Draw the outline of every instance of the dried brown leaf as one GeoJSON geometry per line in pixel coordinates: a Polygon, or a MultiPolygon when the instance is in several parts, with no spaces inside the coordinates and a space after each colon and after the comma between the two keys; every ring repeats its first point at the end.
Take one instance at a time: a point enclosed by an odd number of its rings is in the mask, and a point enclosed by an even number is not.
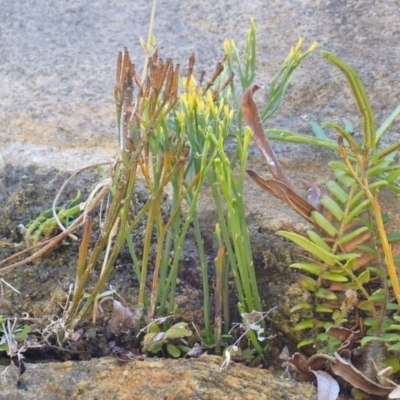
{"type": "Polygon", "coordinates": [[[351,364],[343,358],[337,353],[335,353],[335,361],[331,363],[332,371],[337,375],[341,377],[349,383],[355,388],[359,389],[369,394],[381,396],[385,396],[392,392],[393,388],[383,386],[373,381],[366,376],[360,371],[358,370],[351,364]]]}
{"type": "Polygon", "coordinates": [[[117,337],[127,332],[134,327],[136,320],[136,315],[131,312],[128,308],[123,306],[119,301],[113,299],[113,312],[112,317],[109,323],[112,331],[117,337]]]}
{"type": "Polygon", "coordinates": [[[328,355],[324,354],[314,354],[309,358],[307,362],[307,366],[309,370],[317,371],[324,367],[328,362],[329,361],[333,362],[334,358],[328,355]]]}
{"type": "Polygon", "coordinates": [[[301,382],[309,382],[313,380],[313,375],[315,371],[320,371],[328,362],[332,362],[336,359],[328,355],[324,354],[316,354],[312,356],[307,360],[302,354],[298,353],[294,353],[291,358],[287,359],[287,362],[291,364],[296,368],[297,374],[297,380],[301,382]]]}
{"type": "Polygon", "coordinates": [[[275,197],[283,201],[287,204],[295,211],[310,223],[315,225],[315,221],[311,217],[311,212],[316,210],[309,202],[300,196],[295,192],[283,183],[272,179],[266,180],[262,178],[255,172],[251,170],[246,171],[253,180],[258,185],[263,189],[275,197]]]}
{"type": "Polygon", "coordinates": [[[242,112],[245,123],[250,127],[253,132],[253,140],[256,145],[267,162],[268,168],[271,173],[276,180],[284,184],[294,192],[297,193],[297,190],[291,182],[289,178],[280,164],[271,146],[269,141],[264,132],[258,108],[253,99],[253,94],[262,87],[257,84],[252,84],[245,92],[242,99],[242,112]]]}
{"type": "Polygon", "coordinates": [[[282,350],[278,357],[282,360],[287,361],[291,358],[290,357],[289,351],[287,346],[285,346],[282,350]]]}
{"type": "Polygon", "coordinates": [[[291,358],[287,360],[287,362],[294,366],[297,373],[297,378],[296,376],[297,381],[302,382],[308,382],[312,381],[313,377],[313,375],[310,371],[308,367],[306,358],[301,354],[299,353],[294,353],[291,358]]]}
{"type": "Polygon", "coordinates": [[[298,371],[308,372],[307,359],[300,353],[297,352],[292,355],[292,357],[287,361],[289,361],[295,366],[298,371]]]}
{"type": "Polygon", "coordinates": [[[326,333],[331,336],[336,338],[342,341],[342,343],[338,351],[341,357],[348,360],[351,356],[351,352],[353,348],[354,342],[362,335],[360,330],[355,331],[344,327],[338,327],[334,326],[327,329],[326,333]]]}
{"type": "Polygon", "coordinates": [[[356,237],[350,241],[342,245],[343,250],[346,252],[351,252],[355,250],[357,245],[365,243],[371,238],[372,234],[370,231],[365,231],[360,234],[356,237]]]}
{"type": "Polygon", "coordinates": [[[350,336],[355,334],[360,332],[358,331],[355,332],[352,330],[344,327],[334,326],[330,326],[326,331],[326,333],[330,336],[338,339],[342,341],[342,342],[348,340],[350,336]]]}

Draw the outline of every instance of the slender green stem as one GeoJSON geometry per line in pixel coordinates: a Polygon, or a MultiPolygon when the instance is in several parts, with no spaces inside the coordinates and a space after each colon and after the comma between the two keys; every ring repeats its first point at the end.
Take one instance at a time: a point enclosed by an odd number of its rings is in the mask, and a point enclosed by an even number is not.
{"type": "Polygon", "coordinates": [[[204,337],[210,341],[211,336],[210,315],[210,308],[209,285],[208,278],[209,276],[207,264],[205,257],[204,244],[201,235],[200,225],[197,212],[193,216],[194,230],[198,249],[199,259],[201,267],[202,274],[203,294],[203,299],[204,321],[205,325],[204,330],[204,337]]]}
{"type": "Polygon", "coordinates": [[[153,0],[152,3],[152,7],[150,21],[149,26],[148,37],[146,46],[145,57],[143,68],[142,79],[142,84],[144,81],[146,76],[148,63],[150,55],[150,48],[152,43],[153,29],[156,11],[157,4],[157,0],[153,0]]]}

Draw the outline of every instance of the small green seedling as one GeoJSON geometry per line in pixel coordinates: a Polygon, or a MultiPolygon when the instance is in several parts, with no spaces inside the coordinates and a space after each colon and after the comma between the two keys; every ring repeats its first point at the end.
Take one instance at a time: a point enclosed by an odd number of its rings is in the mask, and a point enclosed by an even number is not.
{"type": "Polygon", "coordinates": [[[188,324],[184,322],[180,322],[170,327],[167,331],[163,332],[160,329],[158,325],[154,324],[149,327],[150,332],[145,335],[142,345],[143,345],[142,350],[146,352],[150,352],[155,354],[165,349],[167,350],[168,354],[177,359],[183,352],[186,353],[191,349],[186,345],[184,338],[192,336],[192,332],[187,327],[188,324]]]}
{"type": "Polygon", "coordinates": [[[0,315],[0,332],[3,334],[0,340],[0,351],[7,351],[7,353],[11,355],[17,352],[19,347],[19,343],[21,343],[27,339],[29,334],[31,330],[30,326],[22,324],[23,325],[17,325],[17,321],[16,318],[12,324],[10,319],[6,319],[3,315],[0,315]]]}
{"type": "MultiPolygon", "coordinates": [[[[30,244],[36,244],[42,238],[48,238],[55,234],[58,229],[58,224],[56,220],[53,216],[53,209],[49,209],[44,211],[35,219],[29,222],[22,230],[25,236],[26,242],[30,244]]],[[[57,215],[59,220],[64,226],[68,226],[77,214],[82,211],[81,203],[80,203],[82,196],[79,190],[75,198],[69,201],[63,207],[56,207],[57,215]]]]}

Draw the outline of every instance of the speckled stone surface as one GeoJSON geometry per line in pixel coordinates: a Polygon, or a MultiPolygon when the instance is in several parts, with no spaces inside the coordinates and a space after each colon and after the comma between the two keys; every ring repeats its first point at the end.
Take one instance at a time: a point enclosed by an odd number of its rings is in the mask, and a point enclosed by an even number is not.
{"type": "Polygon", "coordinates": [[[268,371],[232,364],[227,371],[220,372],[221,358],[213,356],[203,356],[195,360],[183,359],[177,360],[151,359],[119,365],[114,358],[93,359],[89,361],[41,364],[31,364],[21,380],[26,390],[16,388],[15,380],[9,373],[8,382],[1,384],[0,399],[17,400],[37,400],[41,399],[54,400],[98,400],[107,399],[130,400],[147,400],[154,399],[177,400],[304,400],[316,398],[315,389],[312,385],[296,384],[284,379],[275,379],[268,371]]]}

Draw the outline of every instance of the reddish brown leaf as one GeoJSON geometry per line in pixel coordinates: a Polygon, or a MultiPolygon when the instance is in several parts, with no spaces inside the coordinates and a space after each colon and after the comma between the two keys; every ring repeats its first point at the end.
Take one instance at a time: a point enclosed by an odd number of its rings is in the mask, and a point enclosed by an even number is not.
{"type": "Polygon", "coordinates": [[[330,326],[326,331],[327,334],[342,341],[342,342],[348,340],[351,335],[357,333],[359,333],[359,331],[354,332],[353,330],[344,327],[334,326],[330,326]]]}
{"type": "Polygon", "coordinates": [[[343,283],[337,282],[330,282],[329,289],[329,290],[333,291],[344,292],[348,289],[346,287],[343,283]]]}
{"type": "Polygon", "coordinates": [[[268,168],[271,173],[276,180],[283,183],[295,193],[297,193],[297,189],[293,185],[280,164],[271,146],[269,141],[264,132],[264,131],[259,113],[258,108],[253,99],[253,94],[262,87],[257,84],[252,84],[245,92],[242,99],[242,112],[245,123],[250,127],[253,132],[253,140],[256,145],[267,162],[268,168]]]}
{"type": "Polygon", "coordinates": [[[295,366],[297,370],[301,371],[308,372],[307,359],[300,353],[297,352],[292,355],[292,357],[287,361],[289,361],[295,366]]]}
{"type": "Polygon", "coordinates": [[[324,354],[314,354],[308,359],[307,363],[307,367],[311,370],[316,371],[321,369],[326,365],[328,361],[332,361],[335,360],[331,356],[324,354]]]}
{"type": "Polygon", "coordinates": [[[357,245],[360,244],[366,243],[371,237],[372,233],[370,231],[367,231],[363,232],[352,240],[342,245],[343,250],[346,252],[350,252],[354,251],[357,245]]]}
{"type": "Polygon", "coordinates": [[[363,267],[371,261],[375,259],[377,257],[373,254],[369,253],[366,253],[356,260],[356,266],[353,270],[353,271],[357,271],[359,269],[363,267]]]}
{"type": "Polygon", "coordinates": [[[297,372],[297,380],[301,382],[310,382],[313,377],[313,371],[319,371],[329,361],[331,362],[335,360],[333,357],[323,354],[316,354],[312,356],[307,360],[302,354],[298,353],[294,353],[287,361],[295,367],[297,372]]]}
{"type": "Polygon", "coordinates": [[[266,180],[262,178],[255,172],[251,170],[246,171],[256,184],[269,193],[275,197],[283,201],[287,204],[296,212],[300,215],[310,223],[315,225],[315,221],[310,216],[312,211],[315,211],[315,208],[306,200],[300,196],[283,183],[272,179],[266,180]]]}
{"type": "Polygon", "coordinates": [[[290,359],[288,359],[288,362],[294,366],[297,372],[297,380],[300,382],[309,382],[312,380],[313,376],[310,372],[308,367],[306,358],[301,354],[299,353],[294,353],[290,359]]]}

